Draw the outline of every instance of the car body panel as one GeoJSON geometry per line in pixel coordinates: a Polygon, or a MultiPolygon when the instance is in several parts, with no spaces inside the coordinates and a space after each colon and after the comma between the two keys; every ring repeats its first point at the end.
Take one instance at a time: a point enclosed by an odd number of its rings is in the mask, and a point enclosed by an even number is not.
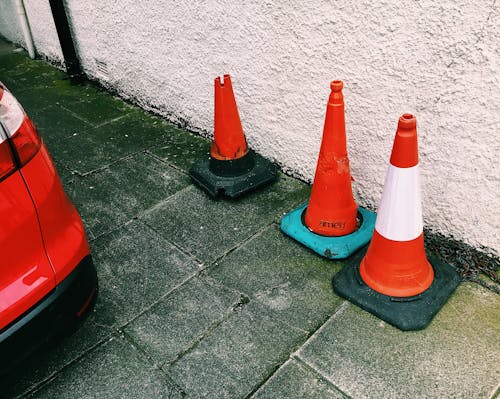
{"type": "Polygon", "coordinates": [[[20,171],[30,192],[37,211],[46,251],[55,272],[56,284],[60,283],[90,251],[82,222],[72,202],[67,198],[58,174],[46,148],[43,144],[38,152],[20,171]]]}
{"type": "Polygon", "coordinates": [[[35,208],[20,172],[14,172],[0,183],[0,254],[1,258],[0,267],[0,330],[50,292],[55,287],[55,275],[45,251],[35,208]]]}
{"type": "Polygon", "coordinates": [[[47,295],[21,316],[4,329],[0,329],[0,384],[2,379],[20,365],[22,367],[23,360],[39,347],[54,339],[63,337],[73,332],[86,318],[90,314],[97,297],[97,274],[90,255],[88,255],[72,270],[68,276],[47,295]]]}

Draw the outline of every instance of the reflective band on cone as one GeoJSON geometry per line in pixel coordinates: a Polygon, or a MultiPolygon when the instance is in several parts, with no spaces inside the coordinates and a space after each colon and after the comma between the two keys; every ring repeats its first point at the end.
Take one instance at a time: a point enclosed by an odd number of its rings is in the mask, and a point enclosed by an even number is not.
{"type": "Polygon", "coordinates": [[[381,235],[388,239],[396,241],[408,241],[417,238],[423,231],[419,167],[418,165],[408,168],[399,168],[390,164],[386,175],[381,203],[377,212],[376,229],[381,235]]]}

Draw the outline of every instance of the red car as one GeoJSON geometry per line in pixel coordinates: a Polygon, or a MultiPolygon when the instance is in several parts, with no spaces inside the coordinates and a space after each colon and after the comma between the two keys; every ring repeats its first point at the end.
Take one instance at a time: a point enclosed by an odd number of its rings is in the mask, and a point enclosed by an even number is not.
{"type": "Polygon", "coordinates": [[[71,201],[67,198],[52,160],[33,124],[13,95],[0,82],[0,360],[0,374],[27,356],[40,345],[54,337],[73,330],[89,312],[95,302],[97,291],[97,278],[85,232],[80,217],[71,201]]]}

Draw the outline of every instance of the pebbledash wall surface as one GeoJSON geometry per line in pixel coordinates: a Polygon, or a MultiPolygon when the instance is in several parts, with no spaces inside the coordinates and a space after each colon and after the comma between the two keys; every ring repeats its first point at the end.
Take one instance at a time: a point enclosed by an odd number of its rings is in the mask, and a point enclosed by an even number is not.
{"type": "MultiPolygon", "coordinates": [[[[348,143],[355,193],[360,203],[376,208],[379,202],[398,117],[408,111],[417,115],[423,188],[424,223],[427,227],[498,255],[500,251],[500,71],[500,5],[494,0],[458,0],[370,1],[366,0],[322,1],[268,1],[210,0],[204,1],[66,0],[71,26],[82,65],[87,75],[144,107],[205,136],[211,136],[213,121],[213,78],[222,73],[231,73],[240,113],[249,144],[263,155],[275,161],[288,173],[307,181],[313,178],[320,141],[330,79],[344,79],[348,143]]],[[[52,62],[60,65],[63,61],[48,0],[24,0],[37,51],[52,62]]],[[[0,34],[12,41],[24,45],[13,0],[2,0],[0,4],[0,34]]]]}

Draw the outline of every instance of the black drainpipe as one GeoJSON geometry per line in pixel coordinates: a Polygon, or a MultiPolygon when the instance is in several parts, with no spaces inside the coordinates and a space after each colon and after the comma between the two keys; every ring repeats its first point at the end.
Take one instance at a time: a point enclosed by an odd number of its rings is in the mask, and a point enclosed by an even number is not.
{"type": "Polygon", "coordinates": [[[59,39],[68,75],[72,83],[80,83],[87,79],[82,69],[78,58],[76,52],[73,39],[69,25],[68,18],[64,4],[64,0],[49,0],[52,13],[59,39]]]}

